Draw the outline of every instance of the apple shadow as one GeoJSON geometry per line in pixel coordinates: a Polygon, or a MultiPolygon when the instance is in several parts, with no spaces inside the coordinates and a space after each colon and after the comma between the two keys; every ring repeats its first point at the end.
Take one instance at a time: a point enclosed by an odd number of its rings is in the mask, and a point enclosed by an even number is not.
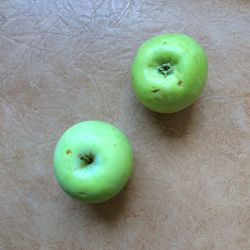
{"type": "Polygon", "coordinates": [[[154,129],[159,130],[161,134],[164,134],[170,137],[182,137],[187,135],[191,132],[192,128],[192,124],[193,118],[195,114],[195,104],[192,104],[192,105],[181,111],[175,113],[167,114],[163,114],[154,112],[149,110],[150,109],[145,110],[145,115],[147,120],[152,120],[153,122],[152,123],[154,127],[154,129]]]}
{"type": "Polygon", "coordinates": [[[119,193],[113,198],[109,200],[102,203],[94,204],[88,204],[89,209],[92,211],[97,219],[106,222],[114,222],[118,220],[119,220],[119,218],[124,216],[126,210],[126,206],[128,203],[128,196],[129,198],[131,191],[130,193],[131,188],[130,187],[132,181],[132,177],[129,181],[120,193],[119,193]]]}

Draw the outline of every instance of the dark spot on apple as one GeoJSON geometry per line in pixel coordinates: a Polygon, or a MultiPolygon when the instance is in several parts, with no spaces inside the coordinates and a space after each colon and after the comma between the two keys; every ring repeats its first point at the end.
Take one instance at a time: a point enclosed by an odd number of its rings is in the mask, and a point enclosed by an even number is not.
{"type": "Polygon", "coordinates": [[[181,86],[182,85],[182,81],[180,79],[178,82],[178,86],[181,86]]]}
{"type": "Polygon", "coordinates": [[[69,148],[67,151],[66,149],[66,154],[71,154],[72,152],[69,148]]]}
{"type": "Polygon", "coordinates": [[[167,44],[167,42],[163,42],[163,44],[167,44]]]}
{"type": "Polygon", "coordinates": [[[161,90],[159,89],[155,89],[151,91],[154,93],[159,92],[161,90]]]}
{"type": "Polygon", "coordinates": [[[112,146],[117,147],[117,145],[115,144],[112,146]]]}

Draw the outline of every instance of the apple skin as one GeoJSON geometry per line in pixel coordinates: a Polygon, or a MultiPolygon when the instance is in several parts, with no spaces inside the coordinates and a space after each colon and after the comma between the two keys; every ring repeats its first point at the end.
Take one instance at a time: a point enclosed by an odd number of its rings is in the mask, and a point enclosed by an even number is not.
{"type": "Polygon", "coordinates": [[[112,198],[121,191],[128,181],[132,173],[133,154],[131,146],[126,136],[118,129],[109,123],[98,121],[85,121],[76,124],[66,130],[57,143],[54,154],[54,170],[57,181],[63,190],[72,197],[87,203],[100,203],[112,198]]]}
{"type": "Polygon", "coordinates": [[[143,43],[137,52],[132,64],[131,70],[132,86],[136,96],[141,103],[153,111],[161,113],[173,113],[184,109],[194,103],[202,91],[206,81],[208,72],[208,67],[207,56],[203,48],[191,37],[187,35],[179,33],[170,33],[153,37],[143,43]]]}

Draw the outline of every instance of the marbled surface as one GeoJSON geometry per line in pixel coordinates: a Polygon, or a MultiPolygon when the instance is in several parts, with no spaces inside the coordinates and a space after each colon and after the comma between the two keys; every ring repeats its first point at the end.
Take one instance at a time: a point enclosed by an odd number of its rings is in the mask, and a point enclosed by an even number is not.
{"type": "Polygon", "coordinates": [[[250,250],[250,9],[250,0],[216,0],[206,1],[194,0],[144,1],[134,0],[120,1],[116,0],[104,1],[42,0],[0,0],[0,9],[0,186],[0,249],[94,250],[98,249],[109,250],[197,250],[250,250]],[[113,123],[128,135],[134,148],[135,156],[134,174],[123,192],[114,199],[101,205],[85,205],[73,200],[65,195],[58,186],[53,175],[53,150],[58,139],[65,129],[78,121],[96,119],[113,123]],[[198,101],[188,109],[174,115],[161,115],[148,111],[135,99],[130,86],[129,68],[136,50],[143,41],[153,35],[166,32],[183,32],[193,36],[205,47],[209,60],[209,75],[206,87],[198,101]]]}

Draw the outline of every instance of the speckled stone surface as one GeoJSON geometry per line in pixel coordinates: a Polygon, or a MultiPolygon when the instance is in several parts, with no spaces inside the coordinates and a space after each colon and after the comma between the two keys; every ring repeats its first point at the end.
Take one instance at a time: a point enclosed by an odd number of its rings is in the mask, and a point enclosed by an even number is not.
{"type": "Polygon", "coordinates": [[[10,1],[2,0],[0,4],[0,213],[0,249],[97,250],[158,250],[250,250],[250,244],[250,0],[219,0],[203,1],[197,0],[143,1],[133,0],[87,1],[59,0],[55,1],[17,0],[10,1]],[[76,122],[91,119],[103,120],[112,123],[127,134],[134,148],[135,156],[134,174],[123,192],[114,199],[101,205],[86,205],[73,200],[63,193],[56,183],[53,173],[53,153],[55,145],[63,131],[76,122]],[[206,49],[209,60],[209,77],[203,93],[197,102],[188,109],[174,115],[161,115],[148,111],[135,99],[130,86],[129,68],[136,50],[143,41],[151,36],[166,32],[184,32],[196,38],[206,49]]]}

